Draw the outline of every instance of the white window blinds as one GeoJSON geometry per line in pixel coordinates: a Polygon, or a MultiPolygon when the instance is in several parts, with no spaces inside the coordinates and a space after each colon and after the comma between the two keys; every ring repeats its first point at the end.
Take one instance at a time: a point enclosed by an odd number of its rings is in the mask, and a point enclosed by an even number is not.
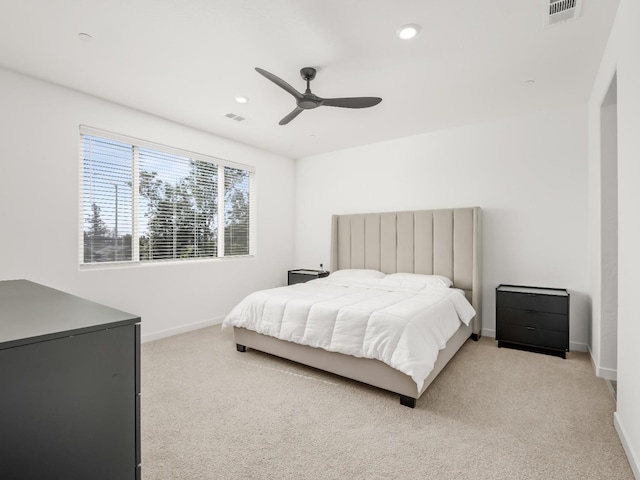
{"type": "Polygon", "coordinates": [[[250,248],[249,242],[250,238],[250,203],[249,199],[250,193],[249,173],[246,171],[229,167],[225,167],[224,172],[224,191],[225,255],[245,255],[249,254],[250,248]]]}
{"type": "Polygon", "coordinates": [[[205,156],[81,127],[82,209],[82,244],[81,264],[119,262],[144,262],[249,255],[253,255],[255,250],[255,202],[253,187],[255,181],[253,168],[205,156]]]}
{"type": "Polygon", "coordinates": [[[174,259],[217,256],[217,176],[218,166],[211,163],[156,151],[146,148],[139,148],[139,163],[140,193],[138,219],[140,230],[140,260],[174,259]]]}
{"type": "Polygon", "coordinates": [[[132,261],[132,233],[133,213],[132,192],[133,178],[131,157],[132,153],[132,146],[116,141],[88,136],[83,136],[83,145],[85,154],[83,160],[83,263],[132,261]]]}

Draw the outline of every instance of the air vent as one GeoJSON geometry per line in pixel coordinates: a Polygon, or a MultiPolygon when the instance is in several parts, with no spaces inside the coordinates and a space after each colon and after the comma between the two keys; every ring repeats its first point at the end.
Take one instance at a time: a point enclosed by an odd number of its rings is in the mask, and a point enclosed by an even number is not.
{"type": "Polygon", "coordinates": [[[239,121],[244,121],[246,118],[235,114],[233,113],[226,113],[225,116],[236,121],[241,122],[239,121]]]}
{"type": "Polygon", "coordinates": [[[553,25],[577,18],[579,16],[582,4],[582,0],[549,0],[548,25],[553,25]]]}

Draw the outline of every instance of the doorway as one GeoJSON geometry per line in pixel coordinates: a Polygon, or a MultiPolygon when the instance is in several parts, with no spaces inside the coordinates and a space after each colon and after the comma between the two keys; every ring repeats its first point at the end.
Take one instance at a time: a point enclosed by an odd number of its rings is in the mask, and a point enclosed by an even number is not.
{"type": "Polygon", "coordinates": [[[601,106],[600,117],[601,154],[600,158],[601,182],[601,279],[600,346],[600,375],[609,381],[612,393],[615,399],[617,388],[617,337],[618,303],[618,221],[617,132],[617,75],[614,74],[601,106]]]}

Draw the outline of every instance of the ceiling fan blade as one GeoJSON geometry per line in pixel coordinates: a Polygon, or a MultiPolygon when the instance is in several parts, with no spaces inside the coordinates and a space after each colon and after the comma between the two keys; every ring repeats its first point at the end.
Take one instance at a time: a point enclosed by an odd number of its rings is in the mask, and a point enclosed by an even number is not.
{"type": "Polygon", "coordinates": [[[263,69],[256,67],[255,70],[262,75],[292,95],[297,99],[302,99],[303,95],[290,85],[286,82],[275,75],[263,69]]]}
{"type": "Polygon", "coordinates": [[[374,106],[380,103],[382,99],[378,97],[355,97],[351,98],[340,98],[322,99],[320,103],[324,106],[329,106],[349,108],[365,108],[374,106]]]}
{"type": "Polygon", "coordinates": [[[279,123],[279,125],[285,125],[287,124],[296,117],[304,110],[300,107],[296,107],[293,111],[283,118],[279,123]]]}

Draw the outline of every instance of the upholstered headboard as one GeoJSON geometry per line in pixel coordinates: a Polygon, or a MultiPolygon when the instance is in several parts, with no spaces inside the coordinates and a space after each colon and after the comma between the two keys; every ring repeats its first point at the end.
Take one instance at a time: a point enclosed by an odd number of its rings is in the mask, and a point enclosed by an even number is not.
{"type": "Polygon", "coordinates": [[[464,290],[467,297],[477,312],[472,322],[473,333],[480,336],[481,324],[480,207],[363,214],[333,215],[332,223],[331,271],[350,268],[379,270],[385,273],[403,272],[442,275],[452,279],[454,287],[464,290]]]}

